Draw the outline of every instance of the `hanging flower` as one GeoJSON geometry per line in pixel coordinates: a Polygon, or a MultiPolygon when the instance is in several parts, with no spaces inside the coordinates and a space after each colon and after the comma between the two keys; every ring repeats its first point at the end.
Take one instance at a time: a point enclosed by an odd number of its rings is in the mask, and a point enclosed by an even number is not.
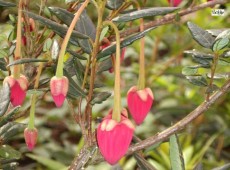
{"type": "Polygon", "coordinates": [[[51,78],[50,85],[51,94],[55,103],[57,107],[61,107],[62,106],[67,94],[68,90],[69,83],[68,79],[64,76],[63,76],[60,78],[59,78],[55,76],[51,78]]]}
{"type": "Polygon", "coordinates": [[[25,141],[29,150],[31,151],[35,147],[37,140],[38,132],[36,128],[31,129],[27,128],[24,130],[24,135],[25,141]]]}
{"type": "Polygon", "coordinates": [[[144,120],[151,108],[154,98],[153,94],[150,88],[146,88],[141,90],[138,90],[136,86],[132,86],[134,87],[131,87],[127,94],[127,102],[130,113],[132,116],[137,125],[140,125],[144,120]]]}
{"type": "Polygon", "coordinates": [[[10,100],[12,104],[14,107],[20,105],[22,105],[24,100],[26,96],[26,92],[29,84],[27,78],[23,75],[22,75],[17,79],[16,79],[12,76],[8,76],[4,79],[3,84],[8,83],[10,87],[10,100]]]}
{"type": "Polygon", "coordinates": [[[171,4],[175,7],[179,6],[179,4],[183,1],[181,0],[168,0],[169,4],[173,3],[171,4]]]}
{"type": "Polygon", "coordinates": [[[112,109],[109,114],[109,115],[104,118],[97,129],[97,141],[99,149],[102,155],[107,162],[112,165],[117,163],[126,153],[131,142],[134,130],[134,126],[131,121],[127,118],[127,113],[126,109],[123,109],[120,122],[118,122],[112,119],[112,109]]]}

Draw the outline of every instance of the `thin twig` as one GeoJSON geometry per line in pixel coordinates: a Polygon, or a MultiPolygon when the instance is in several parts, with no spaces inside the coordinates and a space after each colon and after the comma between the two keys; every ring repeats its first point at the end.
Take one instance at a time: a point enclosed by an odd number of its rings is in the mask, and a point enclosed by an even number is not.
{"type": "MultiPolygon", "coordinates": [[[[176,17],[180,16],[181,17],[205,8],[214,6],[218,4],[224,4],[228,2],[228,0],[214,0],[216,1],[211,1],[195,6],[191,8],[187,8],[175,14],[175,13],[167,15],[159,19],[152,21],[148,22],[145,24],[144,25],[144,30],[146,30],[146,29],[162,25],[167,25],[165,24],[173,23],[176,17]]],[[[120,33],[121,38],[126,37],[135,33],[141,32],[140,31],[140,27],[138,26],[124,31],[120,33]]],[[[109,38],[111,42],[112,41],[115,39],[115,36],[112,36],[109,38]]]]}

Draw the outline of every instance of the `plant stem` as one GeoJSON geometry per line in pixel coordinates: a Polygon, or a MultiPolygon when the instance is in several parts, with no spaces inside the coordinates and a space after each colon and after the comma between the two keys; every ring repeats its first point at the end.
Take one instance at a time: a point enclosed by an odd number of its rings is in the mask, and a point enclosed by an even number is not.
{"type": "MultiPolygon", "coordinates": [[[[140,50],[139,65],[139,73],[138,86],[138,90],[141,90],[145,88],[145,56],[144,52],[145,48],[145,38],[143,38],[145,37],[141,38],[140,43],[140,50]]],[[[140,32],[144,31],[144,21],[142,17],[140,20],[140,32]]],[[[138,10],[140,10],[140,7],[138,3],[137,4],[138,10]]]]}
{"type": "Polygon", "coordinates": [[[37,95],[35,94],[32,95],[31,105],[30,112],[29,121],[28,128],[30,129],[34,129],[34,124],[35,120],[34,122],[35,116],[35,107],[37,95]]]}
{"type": "MultiPolygon", "coordinates": [[[[218,63],[219,55],[218,53],[214,53],[213,63],[212,64],[211,69],[211,73],[210,82],[208,87],[211,88],[212,88],[213,83],[214,79],[214,77],[216,69],[218,63]]],[[[206,101],[209,101],[210,94],[208,93],[206,97],[206,101]]]]}
{"type": "Polygon", "coordinates": [[[112,116],[112,119],[117,120],[115,121],[120,122],[121,116],[121,108],[120,85],[120,36],[119,31],[115,24],[113,22],[109,21],[106,21],[102,24],[111,26],[114,30],[116,37],[116,53],[115,70],[114,69],[115,73],[114,92],[114,104],[112,116]]]}
{"type": "MultiPolygon", "coordinates": [[[[14,60],[18,60],[21,59],[21,48],[22,30],[21,21],[22,23],[22,14],[23,0],[19,0],[18,13],[17,29],[16,46],[14,54],[14,60]]],[[[21,69],[20,70],[21,66],[22,65],[14,65],[13,68],[14,68],[13,72],[13,76],[16,80],[17,79],[20,77],[21,69]]]]}
{"type": "Polygon", "coordinates": [[[58,77],[62,77],[63,75],[64,56],[65,54],[68,43],[74,28],[81,14],[86,7],[90,1],[91,0],[85,0],[84,2],[76,13],[75,16],[72,21],[69,27],[65,37],[62,44],[59,56],[57,68],[56,72],[56,76],[58,77]]]}

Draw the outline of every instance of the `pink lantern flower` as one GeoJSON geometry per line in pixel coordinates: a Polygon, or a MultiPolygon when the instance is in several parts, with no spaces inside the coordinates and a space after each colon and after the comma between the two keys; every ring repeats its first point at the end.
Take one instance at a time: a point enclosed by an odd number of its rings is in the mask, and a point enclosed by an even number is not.
{"type": "Polygon", "coordinates": [[[31,129],[27,128],[24,130],[24,135],[25,141],[29,150],[32,151],[36,144],[37,140],[38,132],[36,128],[31,129]]]}
{"type": "Polygon", "coordinates": [[[26,93],[29,83],[27,79],[24,75],[22,75],[17,79],[16,79],[12,76],[8,76],[4,79],[3,84],[8,83],[10,87],[10,100],[13,106],[16,107],[14,106],[22,105],[24,100],[26,96],[26,93]]]}
{"type": "Polygon", "coordinates": [[[179,6],[179,4],[183,1],[181,0],[168,0],[169,4],[173,3],[171,4],[175,7],[179,6]]]}
{"type": "Polygon", "coordinates": [[[62,106],[67,94],[68,90],[69,82],[67,78],[68,77],[62,76],[64,77],[59,78],[55,76],[51,78],[50,85],[51,94],[55,103],[57,107],[61,107],[62,106]]]}
{"type": "Polygon", "coordinates": [[[144,120],[151,108],[154,98],[153,94],[150,88],[146,88],[141,90],[138,90],[136,86],[132,86],[134,87],[131,87],[127,94],[127,102],[130,113],[132,116],[137,125],[140,125],[144,120]]]}
{"type": "Polygon", "coordinates": [[[127,113],[126,109],[123,109],[120,123],[112,119],[112,110],[111,110],[109,115],[104,118],[97,129],[97,141],[99,149],[102,155],[107,162],[112,165],[116,164],[126,153],[131,142],[134,130],[134,126],[130,120],[126,117],[127,113]]]}

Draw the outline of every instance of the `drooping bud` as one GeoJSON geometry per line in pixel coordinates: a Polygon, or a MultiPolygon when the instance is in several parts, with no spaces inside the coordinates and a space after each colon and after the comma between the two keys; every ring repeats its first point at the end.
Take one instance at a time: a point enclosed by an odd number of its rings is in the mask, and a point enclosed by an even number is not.
{"type": "Polygon", "coordinates": [[[31,129],[27,128],[24,130],[24,135],[25,141],[29,150],[31,151],[35,147],[37,140],[38,132],[36,128],[31,129]]]}
{"type": "Polygon", "coordinates": [[[151,108],[154,98],[153,94],[150,88],[146,88],[141,90],[138,90],[136,86],[132,86],[134,87],[131,87],[127,94],[127,102],[130,113],[132,116],[137,125],[140,125],[144,120],[151,108]]]}
{"type": "Polygon", "coordinates": [[[126,117],[127,113],[126,109],[123,109],[120,123],[112,119],[111,111],[109,115],[104,118],[103,120],[99,125],[97,129],[97,141],[99,149],[102,155],[107,162],[112,165],[117,163],[126,153],[131,142],[134,130],[134,126],[130,120],[126,117]]]}
{"type": "Polygon", "coordinates": [[[10,100],[12,104],[14,107],[20,105],[22,105],[24,100],[26,96],[26,92],[28,87],[28,83],[29,85],[27,78],[23,75],[22,75],[17,79],[16,79],[12,76],[8,76],[4,79],[3,84],[6,83],[8,83],[10,87],[10,100]]]}
{"type": "Polygon", "coordinates": [[[179,4],[183,1],[181,0],[168,0],[169,4],[170,4],[174,5],[172,6],[175,7],[179,6],[179,4]]]}
{"type": "Polygon", "coordinates": [[[67,94],[68,90],[69,83],[68,79],[64,76],[60,78],[59,78],[55,76],[51,78],[50,84],[50,88],[51,94],[55,103],[57,107],[61,107],[62,106],[67,94]]]}

